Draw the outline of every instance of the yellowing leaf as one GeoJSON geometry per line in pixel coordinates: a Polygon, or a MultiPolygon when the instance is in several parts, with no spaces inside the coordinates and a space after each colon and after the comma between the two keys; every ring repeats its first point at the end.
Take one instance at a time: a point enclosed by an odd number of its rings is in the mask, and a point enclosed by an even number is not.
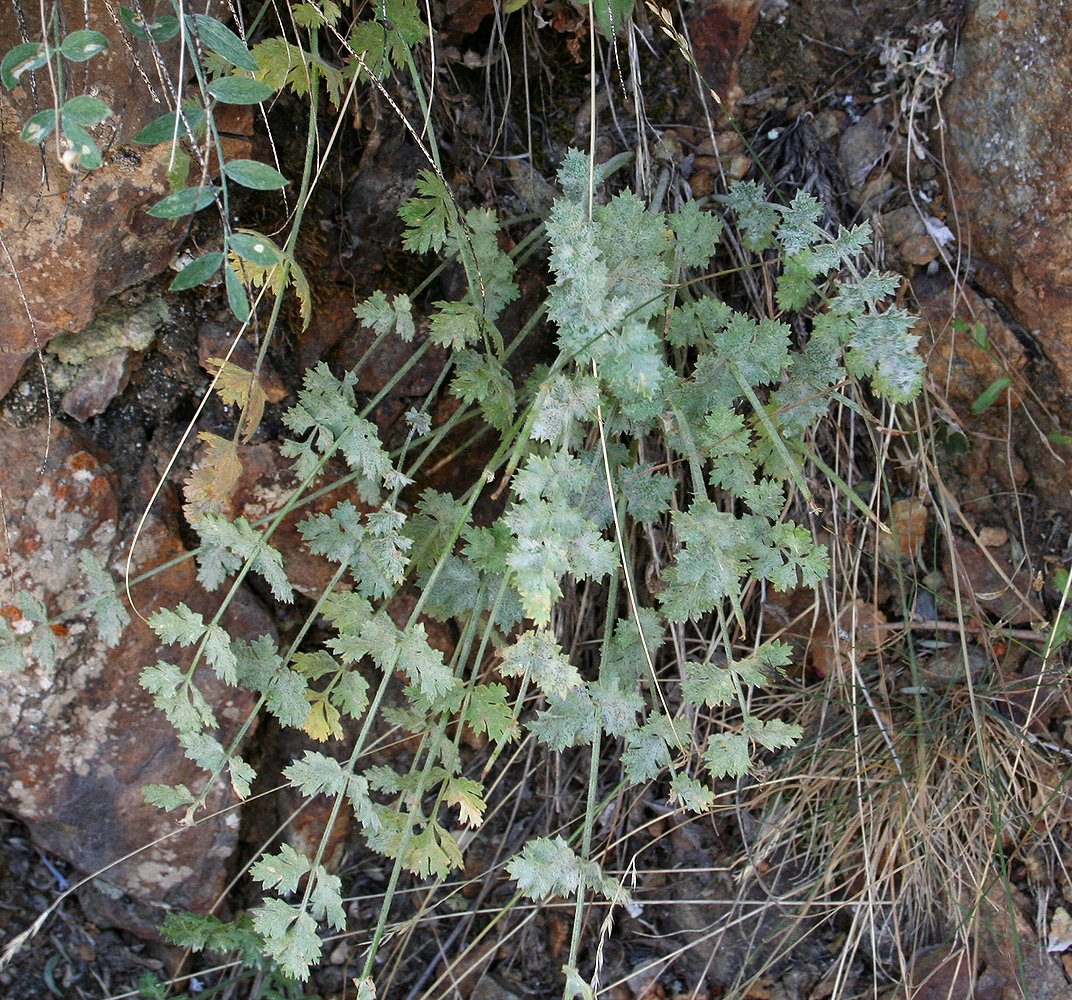
{"type": "Polygon", "coordinates": [[[240,428],[243,441],[247,442],[251,439],[262,419],[266,400],[266,394],[258,378],[251,372],[231,362],[216,358],[210,358],[203,365],[215,379],[215,389],[222,401],[230,405],[238,405],[242,412],[240,428]]]}
{"type": "MultiPolygon", "coordinates": [[[[238,256],[235,252],[231,251],[229,257],[232,266],[241,277],[254,289],[265,285],[273,296],[278,296],[282,290],[282,264],[263,266],[238,256]]],[[[303,271],[294,260],[290,259],[286,287],[293,287],[295,293],[298,297],[303,330],[308,328],[311,318],[312,301],[310,287],[303,271]]],[[[281,248],[265,236],[252,230],[243,229],[238,232],[254,235],[277,255],[281,261],[286,257],[281,248]]]]}
{"type": "Polygon", "coordinates": [[[208,432],[201,432],[197,437],[208,446],[204,458],[184,483],[185,504],[182,508],[190,524],[197,524],[205,513],[221,514],[231,498],[241,476],[243,468],[234,442],[208,432]]]}
{"type": "Polygon", "coordinates": [[[303,728],[308,735],[319,742],[324,742],[330,738],[340,739],[344,735],[339,724],[340,714],[338,710],[328,702],[325,695],[318,693],[312,693],[308,695],[311,701],[311,705],[308,717],[303,728]]]}
{"type": "Polygon", "coordinates": [[[455,777],[448,780],[445,785],[444,792],[445,801],[450,805],[458,805],[461,821],[473,828],[480,826],[483,820],[483,814],[486,808],[486,803],[480,794],[483,790],[479,784],[471,779],[455,777]]]}

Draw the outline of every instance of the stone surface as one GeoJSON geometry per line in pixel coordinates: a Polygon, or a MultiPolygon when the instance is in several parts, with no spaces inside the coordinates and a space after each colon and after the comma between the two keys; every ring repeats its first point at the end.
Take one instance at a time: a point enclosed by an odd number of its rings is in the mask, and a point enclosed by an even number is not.
{"type": "MultiPolygon", "coordinates": [[[[48,74],[38,71],[34,88],[25,75],[19,88],[0,93],[3,128],[4,184],[0,218],[4,240],[0,263],[0,295],[9,306],[0,315],[0,396],[8,391],[28,358],[60,331],[84,329],[104,299],[164,269],[185,233],[186,223],[149,218],[146,208],[167,193],[167,149],[134,146],[130,139],[148,123],[167,109],[146,43],[123,38],[105,0],[87,0],[87,6],[69,4],[66,15],[71,30],[88,26],[109,37],[110,51],[81,65],[74,86],[105,101],[118,114],[90,130],[104,154],[104,165],[96,171],[69,174],[57,160],[54,143],[46,143],[43,150],[19,141],[18,130],[48,100],[48,74]],[[145,80],[131,65],[131,52],[147,72],[145,80]]],[[[0,49],[4,52],[22,40],[13,4],[0,7],[0,49]]]]}
{"type": "Polygon", "coordinates": [[[1032,577],[1028,567],[1015,567],[1002,553],[985,551],[970,540],[955,538],[955,566],[947,549],[943,547],[943,572],[948,580],[956,573],[959,577],[966,607],[971,608],[977,606],[1005,622],[1016,625],[1044,622],[1048,619],[1032,590],[1032,577]]]}
{"type": "Polygon", "coordinates": [[[706,83],[715,93],[722,103],[723,111],[732,115],[736,103],[745,95],[739,83],[739,59],[747,46],[757,22],[762,0],[701,0],[688,8],[687,18],[692,49],[698,68],[706,83]]]}
{"type": "Polygon", "coordinates": [[[855,202],[862,205],[868,201],[867,182],[872,173],[882,162],[889,148],[889,130],[884,110],[877,106],[866,115],[842,133],[838,151],[840,163],[849,187],[849,196],[855,202]]]}
{"type": "MultiPolygon", "coordinates": [[[[237,451],[242,470],[233,492],[218,510],[229,518],[243,516],[254,523],[280,510],[290,499],[299,483],[292,471],[292,462],[280,454],[280,445],[277,441],[251,445],[239,445],[237,451]]],[[[282,553],[289,580],[298,593],[315,600],[323,594],[338,567],[327,559],[312,553],[297,528],[306,517],[328,512],[340,502],[349,501],[363,514],[372,509],[362,501],[353,483],[347,482],[295,507],[284,519],[271,538],[271,545],[282,553]]],[[[342,463],[330,462],[322,479],[315,484],[313,493],[347,476],[349,471],[342,463]]],[[[197,462],[204,461],[208,449],[200,446],[197,462]]],[[[348,587],[353,581],[345,575],[341,584],[348,587]]]]}
{"type": "MultiPolygon", "coordinates": [[[[941,423],[965,436],[969,450],[960,456],[951,451],[947,455],[964,477],[963,487],[956,493],[961,504],[980,502],[979,511],[993,505],[998,494],[1011,488],[1023,488],[1030,478],[1030,488],[1048,504],[1064,510],[1072,506],[1068,488],[1068,466],[1063,456],[1065,449],[1047,439],[1047,433],[1068,428],[1068,414],[1062,409],[1061,376],[1054,364],[1022,329],[1014,329],[993,304],[964,283],[956,284],[942,272],[935,275],[917,275],[910,284],[920,317],[921,350],[928,360],[928,376],[942,402],[941,423]],[[1011,391],[1005,391],[990,407],[974,413],[972,405],[997,378],[1011,378],[1011,391]],[[985,333],[985,348],[977,341],[975,331],[981,324],[980,334],[985,333]]],[[[999,497],[999,508],[1007,503],[999,497]]]]}
{"type": "Polygon", "coordinates": [[[1064,395],[1072,394],[1072,184],[1072,131],[1068,127],[1068,96],[1072,88],[1072,64],[1067,43],[1072,31],[1072,7],[1062,0],[1048,0],[1027,6],[1003,3],[999,0],[970,0],[954,63],[954,81],[943,98],[947,156],[952,194],[962,226],[970,233],[970,253],[985,265],[976,276],[987,292],[1007,303],[1030,332],[1034,333],[1062,375],[1064,395]]]}
{"type": "MultiPolygon", "coordinates": [[[[170,159],[168,144],[152,147],[135,145],[131,140],[149,122],[171,109],[148,41],[133,39],[119,28],[115,6],[107,0],[88,0],[84,3],[66,2],[63,15],[70,30],[88,27],[108,37],[110,50],[80,65],[67,96],[85,93],[103,100],[116,114],[90,131],[102,151],[104,163],[97,171],[68,173],[57,158],[54,140],[38,149],[17,139],[23,123],[51,101],[47,71],[25,76],[13,91],[0,89],[0,140],[3,163],[3,186],[0,201],[0,296],[8,306],[0,315],[0,397],[7,393],[29,359],[61,331],[82,331],[109,297],[159,273],[167,267],[186,234],[189,219],[165,220],[150,217],[146,210],[169,191],[166,175],[170,159]]],[[[251,115],[248,107],[221,107],[217,117],[227,158],[250,156],[251,115]]],[[[0,54],[22,41],[14,3],[0,5],[0,54]]],[[[158,47],[172,77],[177,64],[177,41],[158,47]]],[[[157,8],[170,14],[172,6],[164,0],[152,0],[141,5],[148,16],[157,8]]]]}
{"type": "Polygon", "coordinates": [[[95,358],[83,367],[61,401],[63,411],[80,422],[102,413],[111,401],[122,391],[130,377],[131,367],[131,353],[121,348],[95,358]]]}
{"type": "MultiPolygon", "coordinates": [[[[176,819],[143,802],[141,787],[150,783],[182,783],[199,790],[205,775],[184,757],[175,735],[138,682],[141,668],[162,658],[182,662],[180,651],[162,647],[146,623],[134,615],[118,647],[106,650],[83,614],[76,613],[54,628],[58,645],[57,669],[50,671],[31,659],[25,672],[0,675],[0,807],[19,815],[41,847],[66,859],[83,872],[93,872],[134,851],[140,852],[108,872],[103,881],[117,890],[97,895],[97,916],[148,936],[161,921],[160,904],[204,911],[224,888],[238,835],[238,814],[233,810],[203,821],[154,846],[146,846],[179,828],[176,819]]],[[[117,547],[119,507],[113,479],[101,459],[76,432],[56,422],[48,448],[43,424],[20,430],[5,425],[0,436],[0,478],[6,513],[6,560],[2,611],[17,627],[14,592],[25,587],[43,601],[51,615],[74,609],[86,596],[77,554],[88,548],[115,571],[126,554],[117,547]]],[[[132,587],[134,602],[142,616],[183,601],[196,610],[209,611],[214,603],[196,586],[194,561],[186,559],[132,587]]],[[[183,543],[154,516],[148,520],[135,556],[132,576],[183,554],[183,543]]],[[[254,700],[198,674],[199,685],[216,708],[224,743],[242,723],[254,700]]],[[[266,613],[245,593],[224,620],[231,633],[253,636],[274,631],[266,613]]],[[[232,791],[220,784],[208,796],[208,814],[236,804],[232,791]]],[[[173,511],[168,511],[167,523],[177,523],[173,511]]]]}

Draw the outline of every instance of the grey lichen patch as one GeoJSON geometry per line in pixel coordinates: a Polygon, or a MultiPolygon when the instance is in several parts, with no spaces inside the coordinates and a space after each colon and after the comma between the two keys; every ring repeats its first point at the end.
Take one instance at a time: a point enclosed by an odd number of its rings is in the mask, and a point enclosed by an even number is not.
{"type": "Polygon", "coordinates": [[[81,365],[92,359],[120,349],[143,351],[149,348],[155,339],[158,330],[171,318],[170,310],[163,298],[154,298],[133,310],[111,310],[103,312],[79,333],[60,333],[47,344],[47,352],[55,356],[61,364],[75,366],[81,365]]]}

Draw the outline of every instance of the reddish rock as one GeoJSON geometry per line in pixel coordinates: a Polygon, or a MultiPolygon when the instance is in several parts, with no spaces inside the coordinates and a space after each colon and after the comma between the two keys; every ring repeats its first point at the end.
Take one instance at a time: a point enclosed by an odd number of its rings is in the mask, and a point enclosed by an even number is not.
{"type": "MultiPolygon", "coordinates": [[[[204,821],[153,847],[148,844],[179,829],[176,819],[143,802],[141,786],[152,783],[202,785],[205,775],[184,756],[175,735],[138,682],[141,668],[162,658],[182,662],[181,651],[162,646],[147,624],[135,615],[117,648],[106,649],[83,613],[67,618],[57,630],[57,668],[52,672],[31,659],[25,672],[0,674],[0,699],[5,707],[0,730],[0,806],[19,815],[41,847],[65,858],[82,872],[93,872],[136,850],[141,852],[108,872],[103,879],[137,901],[129,906],[96,907],[97,916],[151,935],[163,914],[155,904],[205,911],[226,885],[231,855],[237,844],[238,818],[234,811],[204,821]]],[[[5,605],[24,587],[44,602],[51,615],[75,608],[85,598],[85,584],[76,557],[87,548],[106,565],[121,566],[124,554],[117,546],[118,503],[113,480],[106,467],[77,433],[55,423],[46,459],[46,433],[42,426],[19,430],[5,425],[0,436],[0,474],[6,513],[5,605]]],[[[195,610],[208,611],[215,605],[196,585],[194,561],[186,559],[131,588],[138,610],[144,615],[182,601],[195,610]]],[[[241,725],[253,703],[253,697],[225,687],[213,677],[199,675],[199,685],[214,707],[223,731],[216,734],[225,744],[241,725]]],[[[132,575],[183,554],[182,542],[151,517],[139,545],[132,575]]],[[[263,610],[245,593],[224,618],[230,632],[251,637],[273,630],[263,610]]],[[[234,793],[221,782],[208,797],[208,813],[235,805],[234,793]]]]}
{"type": "Polygon", "coordinates": [[[969,1],[954,65],[954,80],[943,101],[950,186],[961,222],[970,232],[971,255],[990,266],[981,268],[976,277],[988,291],[1011,306],[1060,371],[1065,396],[1072,395],[1072,235],[1072,131],[1068,127],[1068,96],[1072,88],[1072,61],[1066,40],[1072,35],[1072,7],[1061,0],[1049,0],[1029,5],[1008,4],[1000,0],[969,1]]]}
{"type": "Polygon", "coordinates": [[[480,25],[484,18],[494,13],[494,5],[492,0],[446,0],[443,6],[443,18],[441,28],[443,32],[460,35],[467,35],[473,33],[480,25]]]}
{"type": "Polygon", "coordinates": [[[971,288],[954,282],[945,274],[914,278],[911,286],[922,322],[919,327],[921,338],[920,349],[927,357],[929,377],[963,423],[967,432],[979,431],[1004,435],[1007,425],[1006,398],[980,413],[972,413],[971,406],[996,379],[1006,377],[1012,380],[1015,391],[1009,399],[1015,409],[1027,391],[1025,375],[1029,360],[1024,346],[997,313],[971,288]],[[981,324],[978,336],[974,329],[981,324]]]}
{"type": "MultiPolygon", "coordinates": [[[[111,50],[80,65],[71,78],[70,96],[83,93],[99,96],[117,113],[90,130],[105,156],[102,168],[69,174],[57,160],[54,142],[46,142],[43,149],[18,141],[16,132],[27,119],[51,100],[46,70],[37,71],[35,89],[28,73],[14,91],[0,90],[0,112],[4,122],[3,159],[3,195],[0,199],[0,230],[4,235],[0,269],[0,297],[8,306],[0,315],[0,397],[7,393],[29,358],[58,332],[83,330],[106,298],[164,270],[185,236],[189,220],[160,220],[147,216],[147,209],[167,193],[168,146],[146,147],[133,144],[131,139],[152,120],[170,109],[154,68],[150,42],[131,39],[117,26],[114,6],[105,0],[90,0],[67,11],[69,30],[88,27],[107,36],[111,50]]],[[[13,4],[0,5],[0,54],[23,41],[13,4]]],[[[165,59],[176,51],[174,42],[164,45],[165,59]]],[[[244,155],[232,144],[229,155],[244,155]]]]}
{"type": "MultiPolygon", "coordinates": [[[[282,554],[289,580],[297,592],[315,600],[322,595],[339,565],[312,553],[298,530],[298,525],[309,516],[328,512],[342,501],[350,501],[363,514],[372,509],[362,501],[353,483],[348,482],[290,510],[269,541],[282,554]]],[[[253,522],[277,512],[289,501],[299,483],[291,470],[291,460],[280,455],[280,443],[270,442],[256,445],[239,445],[238,455],[242,465],[242,473],[233,495],[222,511],[230,518],[244,516],[253,522]]],[[[342,480],[350,471],[340,464],[332,462],[327,468],[323,479],[313,486],[316,491],[336,480],[342,480]]],[[[353,581],[344,576],[342,585],[347,586],[353,581]]]]}
{"type": "Polygon", "coordinates": [[[957,538],[954,543],[954,565],[947,548],[943,547],[943,572],[948,580],[959,574],[963,602],[967,608],[977,607],[1010,624],[1021,625],[1046,621],[1047,617],[1033,590],[1030,570],[1026,567],[1015,568],[1000,552],[982,550],[973,540],[957,538]]]}
{"type": "Polygon", "coordinates": [[[687,18],[692,48],[698,68],[706,83],[720,99],[725,113],[732,114],[737,101],[744,95],[738,81],[739,60],[749,41],[756,24],[762,4],[761,0],[701,0],[688,8],[687,18]]]}
{"type": "MultiPolygon", "coordinates": [[[[1067,448],[1047,439],[1046,434],[1072,426],[1067,413],[1062,424],[1061,376],[1052,363],[1035,349],[1029,338],[1017,334],[989,302],[964,283],[956,284],[946,274],[918,275],[910,283],[922,321],[917,329],[921,336],[920,350],[927,356],[929,379],[945,412],[943,422],[967,435],[971,451],[955,459],[970,488],[958,497],[962,503],[1003,490],[1027,486],[1052,506],[1063,509],[1069,508],[1067,448]],[[977,414],[971,406],[998,378],[1011,378],[1011,387],[990,406],[977,414]],[[975,332],[978,323],[985,334],[985,348],[978,343],[975,332]]],[[[992,503],[991,499],[978,508],[980,512],[992,503]]]]}

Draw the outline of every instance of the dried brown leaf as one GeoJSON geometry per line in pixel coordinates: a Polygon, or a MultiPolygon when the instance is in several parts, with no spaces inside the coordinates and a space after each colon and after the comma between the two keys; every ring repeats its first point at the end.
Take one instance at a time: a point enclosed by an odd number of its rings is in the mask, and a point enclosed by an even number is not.
{"type": "Polygon", "coordinates": [[[200,463],[192,472],[184,484],[184,495],[186,499],[183,510],[190,524],[197,524],[205,513],[224,513],[233,495],[241,476],[243,467],[234,442],[207,432],[202,432],[197,436],[206,446],[206,451],[200,463]]]}

